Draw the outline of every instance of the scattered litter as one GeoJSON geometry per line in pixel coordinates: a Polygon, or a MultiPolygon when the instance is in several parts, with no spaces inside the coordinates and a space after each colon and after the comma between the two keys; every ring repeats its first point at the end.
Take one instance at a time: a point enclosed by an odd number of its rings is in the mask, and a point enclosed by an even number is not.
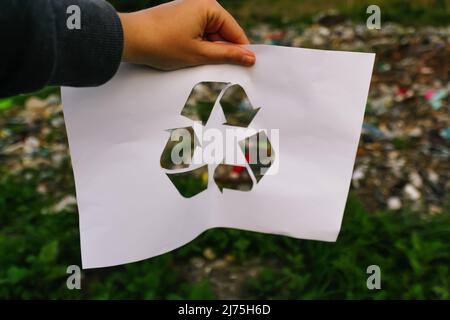
{"type": "Polygon", "coordinates": [[[409,178],[410,180],[412,185],[417,188],[421,188],[423,185],[422,179],[420,175],[415,171],[413,171],[409,174],[409,178]]]}
{"type": "Polygon", "coordinates": [[[450,139],[450,127],[442,129],[440,131],[440,136],[445,139],[450,139]]]}
{"type": "Polygon", "coordinates": [[[448,90],[447,88],[443,88],[434,92],[432,90],[428,90],[425,95],[425,97],[434,110],[438,110],[443,106],[444,100],[448,95],[448,90]]]}
{"type": "Polygon", "coordinates": [[[38,149],[40,145],[40,141],[35,137],[31,136],[25,139],[25,142],[23,146],[23,150],[26,156],[27,155],[31,155],[37,152],[38,149]]]}
{"type": "MultiPolygon", "coordinates": [[[[450,156],[449,67],[450,47],[448,43],[450,36],[450,27],[406,27],[386,22],[381,30],[368,30],[364,24],[353,24],[337,13],[330,12],[317,17],[314,24],[299,28],[292,26],[288,28],[274,28],[264,24],[256,26],[249,31],[252,42],[321,49],[373,52],[377,54],[361,137],[352,178],[352,189],[370,210],[384,209],[399,210],[405,208],[431,214],[442,213],[450,185],[449,160],[450,156]]],[[[60,99],[58,95],[50,95],[46,100],[34,97],[27,100],[24,107],[14,106],[2,109],[1,106],[12,104],[2,99],[0,107],[0,157],[3,169],[10,173],[32,178],[29,168],[34,168],[41,179],[35,184],[39,192],[48,193],[62,200],[57,209],[73,202],[75,198],[64,198],[73,193],[73,176],[70,170],[69,153],[60,99]]],[[[211,258],[215,252],[204,251],[205,259],[211,258]]]]}
{"type": "Polygon", "coordinates": [[[69,195],[61,199],[55,206],[54,204],[53,211],[54,213],[58,213],[63,211],[67,209],[67,208],[71,206],[76,205],[76,199],[73,195],[69,195]]]}
{"type": "Polygon", "coordinates": [[[392,197],[388,199],[387,204],[388,208],[391,210],[398,210],[402,208],[402,203],[400,198],[398,197],[392,197]]]}
{"type": "Polygon", "coordinates": [[[411,184],[407,184],[404,188],[404,192],[405,192],[408,198],[414,201],[415,201],[421,198],[421,195],[419,191],[411,184]]]}
{"type": "Polygon", "coordinates": [[[205,248],[203,252],[203,256],[208,260],[214,260],[216,257],[216,255],[214,251],[210,248],[205,248]]]}

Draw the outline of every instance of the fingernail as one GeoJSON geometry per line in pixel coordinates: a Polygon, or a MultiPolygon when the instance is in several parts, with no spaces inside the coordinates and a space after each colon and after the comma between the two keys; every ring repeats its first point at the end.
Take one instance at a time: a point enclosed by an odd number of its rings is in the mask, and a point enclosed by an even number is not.
{"type": "Polygon", "coordinates": [[[253,51],[251,51],[251,50],[241,46],[242,47],[240,47],[245,54],[250,55],[254,55],[253,51]]]}
{"type": "Polygon", "coordinates": [[[256,59],[254,55],[244,55],[242,59],[243,64],[249,66],[253,65],[255,63],[256,59]]]}

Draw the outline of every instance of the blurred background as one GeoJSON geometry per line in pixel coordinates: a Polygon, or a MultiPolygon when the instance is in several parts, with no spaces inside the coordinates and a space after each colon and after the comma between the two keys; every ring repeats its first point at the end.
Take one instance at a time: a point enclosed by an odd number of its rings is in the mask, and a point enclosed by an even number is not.
{"type": "MultiPolygon", "coordinates": [[[[190,243],[170,253],[148,260],[117,267],[83,271],[82,290],[68,290],[66,268],[70,265],[81,265],[77,207],[59,88],[47,88],[39,92],[0,100],[0,298],[60,298],[105,299],[109,298],[188,299],[214,298],[313,299],[450,299],[450,216],[449,185],[450,126],[449,119],[450,59],[450,0],[385,0],[381,1],[349,0],[232,0],[220,2],[235,15],[254,43],[325,49],[373,52],[377,55],[355,167],[341,233],[336,243],[323,243],[228,229],[209,230],[190,243]],[[368,30],[366,8],[371,3],[381,7],[381,30],[368,30]],[[370,264],[381,267],[381,290],[368,290],[366,269],[370,264]]],[[[131,0],[125,1],[110,1],[120,11],[131,11],[155,5],[164,1],[131,0]]]]}

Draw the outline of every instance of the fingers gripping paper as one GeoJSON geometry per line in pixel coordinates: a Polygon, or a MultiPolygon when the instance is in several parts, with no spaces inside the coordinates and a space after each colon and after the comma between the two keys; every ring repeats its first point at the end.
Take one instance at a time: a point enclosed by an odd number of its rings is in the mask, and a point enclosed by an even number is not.
{"type": "Polygon", "coordinates": [[[169,72],[162,72],[143,67],[123,65],[112,80],[102,87],[85,89],[63,88],[62,94],[75,178],[80,218],[82,261],[85,268],[111,266],[144,259],[168,252],[190,241],[209,228],[228,227],[323,241],[336,241],[340,228],[362,123],[374,59],[374,54],[326,51],[268,46],[249,46],[257,53],[258,63],[251,68],[226,65],[206,66],[169,72]],[[231,128],[240,129],[243,137],[226,142],[223,154],[215,148],[213,160],[204,155],[214,137],[224,137],[231,128]],[[185,161],[178,163],[172,158],[178,140],[173,138],[184,134],[192,138],[189,146],[191,151],[179,153],[185,161]],[[266,151],[271,160],[267,163],[251,162],[253,149],[266,151]],[[236,151],[236,157],[228,159],[230,150],[236,151]]]}

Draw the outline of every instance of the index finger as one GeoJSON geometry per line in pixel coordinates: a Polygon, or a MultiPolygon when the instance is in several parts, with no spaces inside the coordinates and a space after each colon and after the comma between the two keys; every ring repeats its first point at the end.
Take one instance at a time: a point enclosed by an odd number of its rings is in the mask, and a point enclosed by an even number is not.
{"type": "Polygon", "coordinates": [[[217,9],[210,13],[208,15],[207,21],[205,29],[206,33],[218,34],[220,37],[226,41],[237,44],[250,44],[249,40],[244,31],[231,14],[224,9],[217,1],[217,9]]]}

